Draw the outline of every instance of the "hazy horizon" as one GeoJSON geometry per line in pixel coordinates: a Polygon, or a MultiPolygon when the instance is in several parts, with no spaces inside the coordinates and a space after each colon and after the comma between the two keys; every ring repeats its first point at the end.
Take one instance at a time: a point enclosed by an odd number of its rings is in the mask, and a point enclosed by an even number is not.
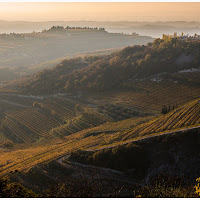
{"type": "Polygon", "coordinates": [[[0,2],[0,20],[9,21],[25,21],[34,22],[57,21],[138,21],[145,22],[168,21],[200,21],[200,3],[191,3],[187,2],[181,3],[151,2],[132,2],[118,3],[104,2],[81,3],[73,2],[50,2],[46,3],[30,2],[23,3],[19,2],[18,3],[8,2],[0,2]]]}
{"type": "Polygon", "coordinates": [[[144,21],[134,20],[50,20],[38,21],[34,20],[36,21],[26,20],[0,20],[0,21],[9,22],[25,22],[36,23],[53,22],[130,22],[147,23],[168,22],[184,22],[188,23],[193,22],[198,22],[199,24],[200,20],[193,21],[191,20],[192,21],[180,20],[173,20],[175,21],[169,20],[164,21],[166,20],[149,21],[145,20],[144,21]]]}

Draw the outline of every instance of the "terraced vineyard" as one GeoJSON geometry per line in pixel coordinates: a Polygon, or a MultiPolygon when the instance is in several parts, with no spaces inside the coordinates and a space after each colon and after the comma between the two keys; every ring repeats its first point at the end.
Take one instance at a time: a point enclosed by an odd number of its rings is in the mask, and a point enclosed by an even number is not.
{"type": "Polygon", "coordinates": [[[64,133],[65,135],[69,135],[91,127],[99,126],[101,124],[105,124],[103,123],[107,122],[111,120],[107,117],[97,112],[92,109],[87,107],[83,107],[79,105],[79,108],[76,107],[77,111],[77,117],[76,117],[66,122],[68,123],[63,126],[53,129],[53,132],[57,133],[60,132],[64,133]]]}
{"type": "Polygon", "coordinates": [[[115,122],[108,122],[99,126],[94,127],[86,129],[77,133],[72,136],[76,137],[83,138],[90,136],[96,136],[101,135],[104,139],[102,143],[99,143],[99,146],[104,145],[109,145],[117,142],[118,143],[126,141],[130,141],[150,135],[158,134],[165,132],[175,131],[181,129],[192,127],[200,126],[200,100],[197,99],[164,115],[162,115],[155,117],[151,117],[131,118],[126,120],[115,122]]]}
{"type": "Polygon", "coordinates": [[[12,111],[6,112],[6,115],[11,118],[14,119],[28,128],[32,131],[38,136],[47,137],[53,137],[49,135],[49,131],[53,128],[59,125],[60,124],[56,121],[40,113],[34,109],[30,108],[31,109],[27,109],[18,111],[12,111]]]}
{"type": "Polygon", "coordinates": [[[102,124],[102,125],[87,129],[81,132],[82,133],[84,137],[86,137],[90,135],[96,135],[102,133],[110,134],[127,130],[134,127],[138,125],[146,122],[152,119],[154,117],[133,117],[128,119],[116,122],[109,122],[102,124]]]}
{"type": "MultiPolygon", "coordinates": [[[[132,128],[127,126],[127,130],[123,130],[122,127],[124,126],[122,122],[126,122],[128,120],[124,120],[120,122],[113,122],[110,128],[109,124],[103,125],[89,129],[84,130],[77,133],[77,137],[81,137],[84,138],[88,136],[101,136],[105,139],[100,143],[99,142],[98,147],[94,147],[94,149],[111,147],[126,143],[127,142],[131,142],[142,138],[158,136],[161,134],[174,132],[191,128],[200,127],[200,100],[197,99],[164,115],[162,115],[155,117],[150,117],[149,122],[144,122],[133,127],[132,128]],[[117,131],[116,126],[121,124],[121,131],[119,126],[117,131]]],[[[133,121],[130,123],[134,123],[134,119],[133,121]]],[[[127,119],[130,120],[132,119],[127,119]]]]}
{"type": "Polygon", "coordinates": [[[41,139],[48,139],[52,138],[56,136],[62,136],[71,134],[82,130],[86,128],[97,126],[111,120],[92,109],[77,102],[66,98],[56,97],[41,98],[31,99],[28,103],[30,106],[23,105],[23,101],[19,102],[21,97],[13,97],[13,102],[10,101],[13,96],[4,96],[6,103],[3,99],[3,104],[5,104],[3,112],[1,114],[1,127],[4,134],[7,138],[15,142],[20,143],[27,143],[36,142],[41,139]],[[33,108],[32,105],[33,100],[34,101],[33,108]],[[16,104],[14,100],[18,101],[16,104]]]}
{"type": "Polygon", "coordinates": [[[74,118],[75,116],[73,111],[71,110],[73,109],[71,109],[66,106],[64,106],[58,102],[58,99],[57,102],[52,99],[48,98],[45,102],[44,104],[43,102],[43,107],[44,107],[54,112],[60,117],[64,120],[68,120],[74,118]]]}
{"type": "Polygon", "coordinates": [[[21,126],[19,126],[19,124],[14,121],[13,120],[11,117],[7,116],[4,120],[3,119],[1,125],[2,125],[5,130],[6,128],[5,132],[6,132],[8,136],[8,132],[11,132],[11,135],[14,136],[15,140],[18,142],[30,143],[34,141],[34,140],[28,133],[23,130],[21,126]]]}

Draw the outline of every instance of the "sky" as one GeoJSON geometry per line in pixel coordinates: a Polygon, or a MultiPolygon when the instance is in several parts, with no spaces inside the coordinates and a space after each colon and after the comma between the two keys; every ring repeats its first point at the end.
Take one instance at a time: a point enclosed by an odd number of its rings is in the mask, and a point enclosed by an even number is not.
{"type": "Polygon", "coordinates": [[[6,3],[0,2],[0,20],[17,21],[17,20],[28,21],[66,21],[70,20],[75,21],[85,20],[100,21],[200,21],[200,2],[194,3],[156,3],[144,2],[140,3],[136,2],[120,3],[113,3],[109,2],[105,3],[94,2],[90,3],[67,2],[55,3],[57,2],[41,3],[34,3],[28,2],[24,3],[8,2],[6,3]]]}

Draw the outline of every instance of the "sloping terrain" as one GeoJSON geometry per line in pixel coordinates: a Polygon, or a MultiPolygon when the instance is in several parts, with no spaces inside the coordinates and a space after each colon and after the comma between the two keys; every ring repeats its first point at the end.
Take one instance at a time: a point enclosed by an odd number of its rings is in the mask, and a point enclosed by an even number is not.
{"type": "MultiPolygon", "coordinates": [[[[128,47],[118,52],[108,55],[100,57],[86,57],[81,60],[79,58],[79,64],[76,65],[77,60],[66,60],[62,62],[54,69],[43,71],[32,76],[22,82],[19,80],[7,85],[7,87],[17,87],[26,92],[41,94],[42,93],[54,93],[55,91],[66,92],[91,92],[117,90],[121,89],[137,91],[143,89],[136,86],[141,83],[139,82],[149,80],[153,82],[171,81],[175,83],[177,81],[183,84],[188,84],[187,78],[181,78],[173,75],[183,70],[198,69],[200,63],[199,56],[199,41],[184,41],[176,39],[167,42],[158,38],[152,43],[150,43],[146,46],[136,46],[128,47]],[[178,63],[177,60],[179,60],[183,55],[192,57],[189,62],[178,63]],[[71,66],[74,66],[73,70],[69,71],[71,66]],[[160,78],[158,77],[163,74],[160,78]]],[[[192,85],[195,86],[194,82],[188,85],[192,85]]],[[[196,87],[198,87],[197,83],[196,87]]]]}
{"type": "MultiPolygon", "coordinates": [[[[92,93],[91,97],[91,101],[92,101],[101,105],[105,105],[108,101],[111,105],[112,104],[124,106],[140,111],[143,113],[160,113],[163,106],[171,107],[175,107],[180,106],[190,101],[200,97],[200,89],[198,85],[192,85],[181,82],[175,82],[168,80],[164,80],[159,82],[148,80],[144,80],[142,81],[130,81],[128,84],[133,87],[133,89],[117,90],[102,92],[98,92],[92,93]]],[[[191,73],[186,76],[192,79],[196,76],[196,73],[191,73]]]]}
{"type": "Polygon", "coordinates": [[[174,175],[183,175],[188,176],[191,180],[195,180],[199,175],[199,161],[200,163],[199,154],[199,140],[200,142],[199,133],[199,129],[193,129],[195,130],[182,131],[167,135],[164,135],[152,138],[148,138],[145,140],[140,140],[127,144],[123,144],[115,147],[111,147],[106,149],[102,149],[94,151],[89,151],[79,150],[70,154],[64,161],[67,165],[70,161],[85,164],[89,166],[87,167],[94,166],[103,167],[108,169],[112,169],[119,170],[127,176],[132,177],[132,180],[138,180],[142,179],[144,182],[149,183],[150,179],[161,172],[163,172],[171,176],[174,175]]]}
{"type": "MultiPolygon", "coordinates": [[[[174,121],[177,123],[175,132],[181,132],[178,130],[186,130],[189,125],[193,124],[192,127],[198,126],[199,114],[198,116],[199,106],[199,100],[188,104],[178,109],[167,114],[145,123],[141,125],[139,125],[128,131],[120,132],[113,134],[105,133],[89,135],[83,135],[83,131],[73,134],[66,136],[64,140],[49,140],[48,144],[46,143],[36,145],[36,144],[31,147],[19,149],[11,149],[7,151],[3,149],[0,156],[1,174],[5,174],[15,169],[22,170],[30,168],[33,166],[42,162],[46,162],[60,157],[64,155],[68,152],[80,149],[87,149],[92,147],[96,147],[93,149],[97,149],[103,144],[107,143],[107,147],[106,145],[105,148],[112,148],[113,144],[119,145],[123,143],[121,141],[122,139],[124,144],[126,141],[130,143],[136,141],[144,141],[145,136],[152,136],[148,138],[154,138],[151,131],[150,127],[155,127],[155,124],[158,123],[163,126],[162,130],[166,129],[166,134],[168,130],[170,136],[171,133],[170,130],[175,130],[168,127],[170,125],[167,121],[169,118],[169,116],[173,116],[177,118],[183,118],[183,121],[174,121]],[[142,134],[136,132],[141,128],[144,130],[142,134]],[[190,119],[190,114],[196,112],[196,115],[190,119]]],[[[159,132],[153,131],[157,139],[162,132],[158,130],[159,132]]]]}
{"type": "MultiPolygon", "coordinates": [[[[178,108],[164,115],[162,115],[152,118],[147,122],[142,123],[132,127],[128,125],[127,130],[119,129],[115,131],[115,125],[107,131],[105,125],[105,129],[102,129],[102,126],[96,127],[91,129],[85,130],[76,134],[80,137],[85,137],[93,135],[93,136],[101,134],[105,136],[105,140],[97,146],[106,146],[102,148],[106,148],[110,146],[116,146],[122,143],[128,143],[135,140],[139,140],[143,138],[152,137],[161,134],[168,134],[175,132],[179,130],[185,130],[189,129],[193,127],[200,127],[200,107],[199,98],[178,108]],[[101,131],[95,131],[97,130],[103,130],[101,131]]],[[[95,150],[102,147],[95,147],[95,150]]],[[[120,123],[116,122],[116,125],[120,123]]],[[[122,126],[123,128],[123,124],[121,122],[122,126]]],[[[126,119],[124,122],[126,123],[126,119]]],[[[134,123],[134,118],[133,121],[134,123]]]]}
{"type": "MultiPolygon", "coordinates": [[[[24,75],[28,73],[35,73],[34,66],[41,68],[41,70],[47,67],[48,69],[51,65],[56,66],[54,60],[58,59],[62,57],[71,58],[80,54],[88,54],[88,52],[99,50],[104,50],[108,49],[125,47],[125,46],[137,44],[146,44],[154,39],[148,36],[130,35],[109,33],[103,29],[83,28],[79,27],[79,28],[74,27],[69,29],[60,26],[56,27],[54,26],[48,30],[44,30],[40,32],[24,33],[20,33],[0,34],[0,67],[6,67],[7,71],[4,74],[8,75],[6,80],[10,80],[24,75]],[[54,61],[49,66],[48,63],[41,66],[36,66],[42,63],[49,62],[47,61],[54,61]],[[30,71],[26,69],[30,67],[30,71]],[[9,70],[14,68],[16,70],[9,70]],[[10,71],[10,75],[8,74],[10,71]]],[[[6,79],[0,79],[1,81],[6,79]]]]}
{"type": "Polygon", "coordinates": [[[28,143],[51,139],[58,136],[63,137],[66,135],[74,133],[83,129],[96,126],[104,123],[110,120],[109,118],[88,107],[81,104],[75,101],[69,99],[65,99],[61,97],[48,97],[44,98],[27,96],[2,95],[0,101],[6,102],[3,108],[2,106],[1,125],[1,131],[5,137],[11,140],[16,143],[28,143]],[[26,105],[22,104],[26,101],[26,105]]]}

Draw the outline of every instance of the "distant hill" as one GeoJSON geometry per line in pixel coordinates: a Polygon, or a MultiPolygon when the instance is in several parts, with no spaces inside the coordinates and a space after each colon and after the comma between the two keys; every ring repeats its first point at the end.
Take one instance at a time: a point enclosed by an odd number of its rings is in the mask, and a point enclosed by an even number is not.
{"type": "Polygon", "coordinates": [[[193,22],[185,21],[155,21],[157,22],[139,21],[53,21],[39,22],[17,21],[6,21],[0,20],[0,33],[29,33],[33,31],[41,31],[45,29],[49,29],[53,26],[77,26],[82,27],[86,26],[93,27],[103,27],[110,32],[115,32],[122,33],[120,32],[129,33],[136,32],[141,35],[145,35],[153,37],[161,37],[163,33],[168,34],[172,34],[175,32],[182,33],[182,32],[191,34],[198,33],[200,24],[198,21],[191,21],[193,22]]]}

